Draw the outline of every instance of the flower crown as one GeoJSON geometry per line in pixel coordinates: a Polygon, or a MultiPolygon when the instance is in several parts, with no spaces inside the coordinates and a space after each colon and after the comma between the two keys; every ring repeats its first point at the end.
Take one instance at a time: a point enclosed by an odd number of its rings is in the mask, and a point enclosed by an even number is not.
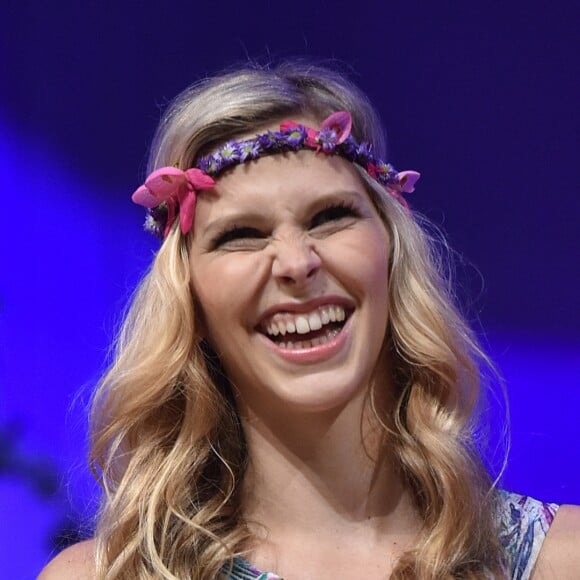
{"type": "Polygon", "coordinates": [[[349,112],[339,110],[324,120],[319,131],[292,121],[283,121],[279,131],[268,131],[246,140],[225,142],[217,151],[198,160],[195,167],[185,170],[169,166],[158,169],[150,174],[143,185],[132,194],[132,201],[149,209],[144,228],[162,238],[167,236],[178,215],[182,234],[188,233],[192,228],[198,191],[213,188],[216,183],[214,179],[226,170],[240,164],[268,155],[308,149],[327,155],[338,155],[362,167],[369,175],[383,186],[387,192],[404,206],[409,208],[401,193],[412,192],[420,174],[415,171],[397,172],[392,165],[374,157],[371,144],[364,142],[358,144],[350,134],[352,127],[352,119],[349,112]]]}

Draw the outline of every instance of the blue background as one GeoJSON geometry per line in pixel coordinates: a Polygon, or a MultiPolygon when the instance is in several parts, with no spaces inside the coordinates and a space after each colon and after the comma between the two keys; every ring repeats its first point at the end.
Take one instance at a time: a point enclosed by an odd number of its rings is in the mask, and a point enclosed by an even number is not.
{"type": "Polygon", "coordinates": [[[33,578],[55,549],[89,528],[96,492],[85,465],[87,400],[108,356],[108,347],[129,294],[151,258],[157,243],[141,232],[143,214],[128,198],[143,179],[147,148],[164,104],[192,81],[250,57],[261,62],[297,55],[337,62],[375,101],[389,134],[390,159],[399,169],[416,168],[424,174],[410,204],[445,230],[458,255],[457,281],[459,298],[505,378],[511,406],[512,449],[504,486],[551,501],[580,503],[580,329],[578,249],[580,202],[578,181],[580,76],[577,2],[338,2],[109,2],[40,1],[5,1],[0,22],[0,175],[3,222],[0,232],[0,578],[33,578]]]}

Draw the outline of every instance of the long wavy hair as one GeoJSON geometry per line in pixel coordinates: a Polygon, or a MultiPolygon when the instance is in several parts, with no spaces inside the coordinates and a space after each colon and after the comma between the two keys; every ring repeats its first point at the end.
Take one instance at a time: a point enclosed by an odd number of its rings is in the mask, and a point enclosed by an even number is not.
{"type": "MultiPolygon", "coordinates": [[[[253,540],[240,506],[240,489],[248,458],[244,435],[229,386],[216,356],[200,337],[191,279],[187,238],[174,226],[158,251],[151,268],[136,291],[117,342],[115,360],[96,390],[91,418],[91,464],[104,489],[96,532],[98,577],[102,579],[177,579],[214,580],[236,556],[246,553],[253,540]]],[[[396,405],[385,414],[373,405],[423,522],[417,544],[400,558],[391,575],[392,580],[503,577],[503,562],[495,521],[493,485],[478,453],[475,434],[481,367],[488,362],[458,311],[435,245],[421,224],[360,169],[361,176],[391,238],[389,320],[386,345],[393,360],[396,405]]],[[[342,75],[323,67],[293,62],[273,68],[248,67],[204,80],[183,92],[171,105],[160,123],[150,156],[148,171],[167,165],[191,168],[196,158],[229,139],[261,129],[274,121],[299,115],[321,120],[337,110],[351,111],[355,139],[372,143],[378,157],[385,158],[385,141],[378,116],[366,97],[342,75]]]]}

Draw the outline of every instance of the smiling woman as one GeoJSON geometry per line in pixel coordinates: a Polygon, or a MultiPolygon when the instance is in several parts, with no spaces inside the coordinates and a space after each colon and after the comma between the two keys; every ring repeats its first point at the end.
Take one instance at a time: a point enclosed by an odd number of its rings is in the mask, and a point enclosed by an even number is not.
{"type": "Polygon", "coordinates": [[[189,246],[193,294],[198,298],[208,341],[218,354],[226,375],[236,387],[238,408],[244,408],[243,417],[257,415],[263,423],[298,414],[344,407],[356,393],[366,391],[383,343],[387,324],[388,263],[389,245],[387,231],[365,189],[364,183],[351,163],[337,156],[314,155],[306,150],[294,153],[267,157],[254,164],[239,166],[220,179],[211,194],[200,194],[197,205],[195,230],[189,246]]]}
{"type": "Polygon", "coordinates": [[[173,104],[162,121],[151,153],[149,176],[132,198],[149,209],[145,227],[164,239],[150,271],[140,285],[119,338],[116,359],[95,394],[92,418],[92,463],[104,489],[95,540],[67,549],[46,568],[40,578],[152,578],[205,580],[387,578],[398,579],[573,578],[577,565],[578,515],[574,508],[557,506],[497,490],[483,465],[476,441],[478,403],[481,399],[480,370],[489,363],[456,309],[433,247],[405,200],[420,175],[413,171],[398,172],[385,161],[384,141],[376,113],[359,90],[334,71],[290,62],[274,69],[247,68],[208,79],[185,91],[173,104]]]}

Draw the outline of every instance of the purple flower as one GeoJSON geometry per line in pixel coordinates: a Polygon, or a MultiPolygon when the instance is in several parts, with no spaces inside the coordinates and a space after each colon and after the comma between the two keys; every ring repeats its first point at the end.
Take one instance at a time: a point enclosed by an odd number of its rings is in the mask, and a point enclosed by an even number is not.
{"type": "Polygon", "coordinates": [[[357,157],[357,145],[351,135],[340,145],[340,153],[346,158],[351,161],[356,161],[357,157]]]}
{"type": "Polygon", "coordinates": [[[208,161],[208,170],[205,172],[211,175],[216,174],[220,172],[222,168],[221,157],[217,153],[209,156],[208,161]]]}
{"type": "Polygon", "coordinates": [[[367,171],[380,183],[384,185],[388,185],[393,184],[397,181],[397,175],[396,171],[391,164],[380,161],[370,162],[367,166],[367,171]]]}
{"type": "Polygon", "coordinates": [[[372,148],[372,143],[363,142],[358,145],[357,151],[357,155],[360,162],[364,165],[372,159],[373,155],[372,148]]]}
{"type": "Polygon", "coordinates": [[[289,147],[287,140],[287,132],[283,130],[279,131],[273,132],[274,140],[275,141],[272,150],[277,152],[282,151],[286,151],[289,147]]]}
{"type": "Polygon", "coordinates": [[[337,131],[333,128],[323,128],[319,131],[318,136],[318,141],[321,147],[323,152],[328,154],[333,153],[336,147],[338,140],[338,135],[337,131]]]}
{"type": "Polygon", "coordinates": [[[216,152],[215,157],[219,159],[220,164],[220,168],[222,169],[236,163],[240,161],[240,152],[239,143],[232,141],[226,143],[216,152]]]}
{"type": "Polygon", "coordinates": [[[261,148],[266,151],[273,149],[277,144],[278,139],[277,134],[271,131],[267,131],[267,132],[263,134],[258,136],[258,142],[261,148]]]}
{"type": "Polygon", "coordinates": [[[144,226],[145,231],[151,233],[162,240],[164,236],[164,232],[168,216],[167,207],[165,203],[158,206],[147,210],[144,226]]]}
{"type": "Polygon", "coordinates": [[[200,170],[209,175],[214,175],[218,173],[222,168],[221,162],[221,158],[217,154],[213,154],[204,157],[200,159],[196,165],[200,170]]]}
{"type": "Polygon", "coordinates": [[[388,181],[392,181],[396,180],[396,172],[394,168],[391,164],[383,162],[384,161],[379,161],[377,165],[377,169],[378,173],[384,176],[388,181]]]}
{"type": "Polygon", "coordinates": [[[260,145],[257,139],[253,139],[244,141],[239,144],[240,160],[241,163],[245,162],[248,159],[256,159],[260,155],[261,149],[260,145]]]}
{"type": "Polygon", "coordinates": [[[301,125],[298,125],[281,133],[285,138],[285,142],[291,149],[296,150],[300,149],[302,147],[307,136],[307,132],[305,127],[301,125]]]}
{"type": "Polygon", "coordinates": [[[197,164],[198,168],[206,173],[209,173],[211,161],[211,156],[205,156],[201,158],[200,158],[197,164]]]}

